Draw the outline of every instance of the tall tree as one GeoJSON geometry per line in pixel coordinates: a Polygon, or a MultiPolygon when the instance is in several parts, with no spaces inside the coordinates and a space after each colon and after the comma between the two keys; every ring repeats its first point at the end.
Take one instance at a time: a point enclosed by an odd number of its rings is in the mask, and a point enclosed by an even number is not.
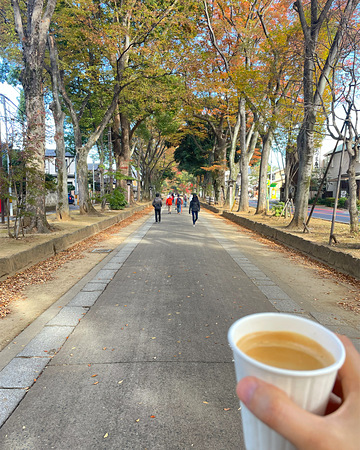
{"type": "Polygon", "coordinates": [[[137,131],[136,136],[136,144],[134,148],[134,158],[138,163],[139,169],[141,176],[141,186],[143,194],[143,198],[147,199],[150,198],[151,192],[150,188],[156,187],[159,191],[163,180],[165,180],[168,169],[174,164],[174,147],[172,143],[177,142],[177,138],[176,134],[179,127],[179,123],[174,116],[165,112],[158,112],[142,122],[137,131]]]}
{"type": "Polygon", "coordinates": [[[356,179],[356,166],[360,157],[360,112],[357,106],[360,96],[360,54],[359,50],[360,40],[360,30],[353,26],[348,26],[346,31],[348,44],[346,51],[343,51],[337,67],[333,67],[333,76],[328,79],[331,96],[331,105],[330,114],[326,108],[326,104],[323,105],[327,119],[327,128],[329,133],[332,138],[338,141],[342,141],[347,153],[348,159],[348,165],[347,169],[349,188],[349,199],[350,233],[357,233],[359,230],[359,215],[357,207],[357,201],[360,196],[360,184],[356,179]],[[344,124],[340,127],[337,123],[344,124]],[[339,117],[339,111],[341,111],[341,117],[339,117]]]}
{"type": "Polygon", "coordinates": [[[297,139],[297,149],[299,157],[299,172],[296,196],[295,213],[290,226],[292,228],[301,228],[307,217],[308,199],[315,146],[314,145],[314,133],[319,111],[321,107],[323,95],[327,84],[327,80],[331,74],[332,69],[337,62],[344,44],[344,33],[347,26],[359,4],[359,0],[347,0],[339,3],[334,0],[327,0],[323,4],[316,0],[312,0],[304,6],[303,0],[296,0],[294,4],[295,11],[298,13],[304,38],[303,94],[303,100],[304,118],[297,139]],[[329,48],[324,58],[323,53],[321,47],[329,48]],[[330,41],[325,41],[325,35],[330,41]]]}
{"type": "Polygon", "coordinates": [[[55,128],[56,157],[57,175],[57,197],[56,214],[58,219],[65,221],[70,220],[69,204],[68,199],[66,155],[64,135],[64,128],[65,114],[62,108],[61,93],[61,84],[60,71],[58,67],[58,61],[57,50],[53,36],[48,36],[48,43],[50,59],[50,66],[46,68],[50,74],[52,82],[52,88],[53,100],[50,106],[54,118],[55,128]]]}
{"type": "Polygon", "coordinates": [[[43,80],[43,64],[45,55],[47,36],[57,0],[32,0],[26,3],[26,10],[22,10],[18,0],[12,0],[14,14],[15,26],[22,52],[23,64],[21,75],[21,80],[25,94],[27,126],[26,135],[26,151],[36,171],[36,176],[27,179],[27,192],[28,200],[27,205],[31,212],[29,229],[42,233],[48,232],[49,228],[46,218],[45,207],[45,174],[44,170],[45,150],[45,114],[43,80]]]}
{"type": "MultiPolygon", "coordinates": [[[[72,6],[73,16],[70,33],[76,34],[77,39],[75,43],[78,50],[79,59],[74,71],[73,53],[69,55],[69,46],[72,36],[63,26],[62,21],[58,19],[58,37],[64,44],[62,48],[67,57],[68,69],[65,70],[63,96],[73,122],[77,152],[77,161],[80,204],[81,213],[95,213],[89,199],[87,185],[87,156],[118,107],[120,95],[124,99],[125,90],[141,78],[149,75],[152,71],[151,58],[158,47],[153,43],[162,38],[157,31],[159,27],[170,29],[173,20],[183,8],[178,5],[178,0],[170,0],[158,2],[126,1],[118,5],[110,1],[100,5],[89,0],[82,7],[72,6]],[[85,95],[81,96],[85,100],[88,95],[90,100],[101,93],[108,99],[108,109],[104,108],[95,131],[88,135],[81,134],[85,116],[78,114],[86,112],[87,100],[82,104],[78,101],[79,91],[71,99],[70,84],[79,81],[81,86],[88,84],[85,95]],[[107,80],[103,73],[112,68],[114,72],[113,80],[107,80]],[[109,90],[109,84],[115,90],[112,99],[109,90]],[[86,50],[80,48],[86,41],[86,50]],[[87,76],[94,82],[88,83],[87,76]],[[94,92],[95,85],[99,89],[94,92]]],[[[123,116],[121,121],[119,115],[118,124],[122,156],[128,167],[130,156],[129,118],[122,110],[123,116]]]]}

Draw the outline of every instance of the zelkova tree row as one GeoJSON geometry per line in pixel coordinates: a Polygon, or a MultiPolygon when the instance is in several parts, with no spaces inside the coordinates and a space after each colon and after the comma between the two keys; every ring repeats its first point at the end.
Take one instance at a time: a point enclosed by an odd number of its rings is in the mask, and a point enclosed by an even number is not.
{"type": "MultiPolygon", "coordinates": [[[[240,210],[248,210],[248,164],[256,146],[261,147],[261,162],[257,213],[263,213],[265,209],[266,186],[269,151],[273,141],[280,133],[287,149],[293,149],[296,135],[296,155],[299,162],[295,215],[290,227],[301,228],[306,219],[311,173],[315,149],[319,147],[325,128],[324,122],[330,111],[332,103],[329,94],[332,86],[337,85],[343,59],[350,52],[357,58],[352,42],[359,29],[359,1],[327,2],[319,3],[314,0],[304,6],[302,1],[238,2],[203,0],[207,32],[202,35],[204,52],[207,66],[204,70],[203,91],[201,116],[203,121],[213,122],[215,164],[213,170],[215,196],[221,191],[216,186],[226,167],[230,168],[230,178],[235,179],[240,169],[241,176],[240,210]],[[225,161],[224,154],[227,148],[227,166],[223,163],[223,172],[219,174],[220,165],[225,161]],[[234,147],[240,152],[240,164],[236,163],[237,157],[234,147]],[[213,114],[208,113],[209,104],[213,114]]],[[[355,141],[348,140],[354,158],[355,141]]],[[[198,83],[195,90],[197,97],[200,90],[198,83]]]]}
{"type": "MultiPolygon", "coordinates": [[[[111,126],[111,145],[120,175],[118,184],[136,172],[146,193],[151,184],[161,188],[161,180],[170,175],[169,169],[173,163],[173,148],[179,146],[175,155],[180,164],[213,188],[217,202],[234,203],[225,184],[225,171],[229,168],[232,181],[241,173],[240,210],[248,209],[248,166],[255,152],[260,152],[258,215],[265,211],[268,160],[272,143],[282,141],[290,159],[299,161],[295,216],[290,226],[301,227],[306,218],[311,171],[315,149],[320,144],[333,103],[330,93],[338,92],[339,76],[350,54],[358,55],[351,45],[359,28],[359,0],[312,2],[278,0],[264,1],[201,0],[186,2],[170,1],[149,1],[97,2],[85,0],[79,3],[34,0],[25,4],[12,0],[12,11],[7,3],[2,10],[2,26],[1,48],[4,61],[21,65],[21,80],[25,92],[27,127],[25,148],[42,177],[28,182],[29,205],[36,209],[31,227],[44,232],[47,228],[42,190],[44,168],[45,134],[44,92],[52,92],[51,109],[55,118],[59,174],[58,178],[59,218],[68,219],[66,192],[60,181],[67,176],[60,171],[64,160],[64,125],[68,131],[70,122],[77,161],[81,214],[95,213],[87,190],[87,156],[94,144],[104,149],[104,132],[111,126]]],[[[345,136],[349,153],[354,152],[351,140],[345,136]]]]}
{"type": "Polygon", "coordinates": [[[191,2],[184,7],[176,0],[153,2],[134,1],[124,2],[98,2],[86,1],[76,3],[34,0],[26,5],[14,0],[11,9],[7,3],[2,11],[4,37],[11,34],[12,38],[2,42],[3,57],[13,64],[21,64],[20,80],[24,88],[26,104],[26,132],[24,148],[28,155],[29,164],[36,164],[36,177],[27,184],[27,206],[36,205],[29,228],[45,233],[48,229],[45,212],[44,190],[45,122],[44,94],[51,90],[53,99],[50,106],[55,118],[58,174],[58,213],[59,218],[66,219],[70,216],[65,198],[66,173],[63,174],[65,139],[63,123],[64,119],[72,124],[72,137],[76,153],[80,208],[82,214],[96,214],[89,198],[88,187],[87,158],[89,152],[99,139],[103,142],[104,128],[112,126],[112,144],[121,178],[131,177],[130,159],[134,148],[131,142],[138,125],[149,121],[159,109],[176,109],[176,91],[180,85],[176,78],[175,67],[179,67],[181,56],[180,48],[184,46],[185,36],[193,31],[186,24],[191,2]],[[46,77],[46,71],[51,79],[51,86],[46,77]]]}

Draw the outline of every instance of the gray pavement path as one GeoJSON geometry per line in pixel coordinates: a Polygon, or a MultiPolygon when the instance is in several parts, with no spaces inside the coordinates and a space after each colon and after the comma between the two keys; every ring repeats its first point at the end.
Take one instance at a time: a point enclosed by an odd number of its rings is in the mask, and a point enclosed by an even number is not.
{"type": "Polygon", "coordinates": [[[37,331],[30,334],[28,340],[19,336],[18,341],[23,342],[21,351],[14,355],[0,355],[0,450],[31,449],[220,449],[232,450],[244,448],[240,423],[239,405],[235,393],[235,378],[231,352],[226,338],[229,325],[243,315],[266,311],[287,312],[304,315],[319,321],[331,321],[328,315],[318,316],[290,295],[288,289],[252,258],[248,240],[234,239],[231,226],[201,210],[198,226],[193,227],[188,213],[167,215],[163,210],[162,223],[154,224],[153,216],[114,251],[74,289],[52,311],[39,320],[37,331]]]}

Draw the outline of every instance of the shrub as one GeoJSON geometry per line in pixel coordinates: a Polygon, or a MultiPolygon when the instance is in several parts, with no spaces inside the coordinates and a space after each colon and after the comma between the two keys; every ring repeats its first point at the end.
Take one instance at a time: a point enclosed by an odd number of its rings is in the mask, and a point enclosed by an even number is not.
{"type": "Polygon", "coordinates": [[[347,198],[343,197],[342,197],[338,199],[338,207],[341,208],[345,208],[346,206],[347,198]]]}
{"type": "Polygon", "coordinates": [[[325,205],[329,207],[334,207],[335,202],[335,198],[333,197],[327,197],[325,200],[325,205]]]}
{"type": "Polygon", "coordinates": [[[127,205],[127,201],[125,199],[124,190],[120,188],[116,188],[112,193],[106,195],[105,197],[109,203],[110,209],[115,210],[119,210],[123,209],[127,205]]]}
{"type": "Polygon", "coordinates": [[[278,202],[271,207],[271,211],[273,211],[275,217],[280,217],[282,211],[285,205],[285,203],[283,202],[278,202]]]}
{"type": "MultiPolygon", "coordinates": [[[[326,203],[326,199],[322,198],[318,198],[317,202],[315,203],[318,205],[325,205],[326,203]]],[[[314,198],[310,199],[308,203],[311,205],[314,204],[315,200],[315,196],[314,198]]]]}

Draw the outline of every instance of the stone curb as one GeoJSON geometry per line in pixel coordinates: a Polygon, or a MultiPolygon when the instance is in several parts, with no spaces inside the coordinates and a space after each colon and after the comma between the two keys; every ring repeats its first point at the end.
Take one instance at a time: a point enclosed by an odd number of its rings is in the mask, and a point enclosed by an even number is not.
{"type": "Polygon", "coordinates": [[[218,213],[229,220],[253,231],[282,243],[282,244],[300,251],[318,260],[343,273],[354,277],[360,280],[360,259],[356,258],[351,255],[329,247],[324,245],[317,244],[297,236],[255,221],[242,217],[230,212],[226,211],[221,212],[218,208],[202,203],[201,204],[203,207],[213,212],[218,213]]]}
{"type": "Polygon", "coordinates": [[[115,216],[107,218],[95,224],[81,228],[73,232],[60,236],[38,245],[28,250],[16,253],[8,257],[0,258],[0,281],[2,281],[7,277],[23,270],[49,258],[79,242],[113,225],[122,221],[137,212],[141,211],[150,205],[150,203],[144,205],[136,206],[121,212],[115,216]]]}

